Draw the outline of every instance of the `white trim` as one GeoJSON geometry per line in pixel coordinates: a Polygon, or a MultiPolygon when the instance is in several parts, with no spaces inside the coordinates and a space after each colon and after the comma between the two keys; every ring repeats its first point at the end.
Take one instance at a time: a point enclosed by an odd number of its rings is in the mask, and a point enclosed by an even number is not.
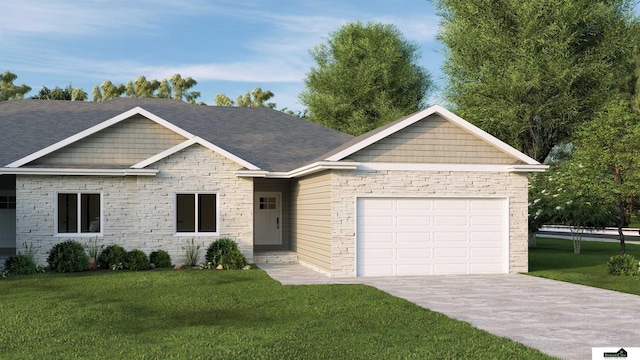
{"type": "Polygon", "coordinates": [[[193,138],[194,135],[151,113],[139,107],[136,107],[78,133],[20,159],[5,166],[12,168],[19,167],[71,144],[98,132],[106,128],[118,123],[135,115],[141,115],[178,134],[188,139],[193,138]]]}
{"type": "Polygon", "coordinates": [[[342,162],[320,161],[306,165],[288,172],[251,171],[241,170],[235,172],[236,176],[241,177],[277,178],[282,178],[287,179],[305,176],[325,170],[357,170],[359,163],[346,161],[342,162]]]}
{"type": "Polygon", "coordinates": [[[183,142],[157,154],[130,167],[133,169],[142,169],[152,164],[178,152],[194,144],[198,144],[203,146],[250,170],[260,170],[258,167],[223,149],[197,136],[194,137],[183,142]]]}
{"type": "Polygon", "coordinates": [[[156,176],[159,170],[155,169],[85,169],[63,168],[0,168],[0,175],[5,174],[28,175],[75,175],[98,176],[156,176]]]}
{"type": "Polygon", "coordinates": [[[529,165],[539,165],[538,162],[491,135],[482,130],[447,110],[439,105],[434,105],[407,118],[386,129],[366,138],[359,142],[329,157],[324,160],[331,161],[338,161],[374,143],[411,125],[423,119],[436,113],[473,134],[486,141],[497,148],[522,161],[529,165]]]}
{"type": "Polygon", "coordinates": [[[68,237],[72,238],[83,237],[104,237],[104,197],[103,192],[99,191],[56,191],[54,194],[54,237],[68,237]],[[58,217],[59,209],[59,205],[58,198],[60,194],[73,194],[77,195],[77,212],[76,217],[77,227],[76,232],[66,233],[59,233],[58,217]],[[83,194],[96,194],[100,195],[100,232],[81,232],[82,222],[81,223],[82,216],[81,212],[82,210],[81,199],[83,194]]]}
{"type": "Polygon", "coordinates": [[[543,172],[549,167],[545,165],[501,165],[479,164],[440,164],[418,163],[360,163],[357,167],[358,170],[377,170],[418,171],[441,171],[464,172],[543,172]]]}

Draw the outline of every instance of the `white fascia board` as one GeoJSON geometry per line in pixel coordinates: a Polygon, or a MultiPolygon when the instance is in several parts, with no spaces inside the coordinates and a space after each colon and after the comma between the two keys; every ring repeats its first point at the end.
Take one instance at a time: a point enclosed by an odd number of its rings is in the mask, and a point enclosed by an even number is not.
{"type": "Polygon", "coordinates": [[[221,148],[199,137],[195,136],[190,139],[172,147],[166,150],[140,162],[130,167],[133,169],[141,169],[180,151],[192,145],[197,144],[201,145],[250,170],[260,170],[260,168],[221,148]]]}
{"type": "Polygon", "coordinates": [[[256,171],[242,170],[236,171],[236,176],[241,177],[253,177],[268,178],[289,179],[303,176],[326,170],[353,170],[357,169],[359,163],[355,162],[332,162],[322,161],[320,162],[313,163],[288,172],[271,172],[262,170],[260,171],[256,171]]]}
{"type": "Polygon", "coordinates": [[[85,176],[155,176],[159,171],[155,169],[90,169],[60,168],[0,168],[0,174],[31,175],[62,175],[85,176]]]}
{"type": "Polygon", "coordinates": [[[188,139],[193,138],[194,135],[147,111],[140,107],[136,107],[118,115],[94,126],[78,133],[27,156],[5,166],[7,167],[16,168],[24,165],[41,157],[49,154],[73,143],[89,136],[131,117],[137,115],[141,115],[188,139]]]}
{"type": "Polygon", "coordinates": [[[239,170],[235,172],[235,173],[237,177],[246,178],[265,178],[269,172],[264,170],[239,170]]]}
{"type": "Polygon", "coordinates": [[[543,172],[549,167],[545,165],[496,165],[474,164],[448,164],[404,163],[360,163],[357,170],[384,171],[440,171],[463,172],[543,172]]]}
{"type": "Polygon", "coordinates": [[[415,123],[420,120],[436,113],[491,144],[501,150],[529,165],[540,165],[537,161],[531,158],[491,135],[468,122],[439,105],[434,105],[409,117],[386,129],[369,137],[334,155],[326,159],[328,161],[338,161],[376,142],[401,130],[415,123]]]}

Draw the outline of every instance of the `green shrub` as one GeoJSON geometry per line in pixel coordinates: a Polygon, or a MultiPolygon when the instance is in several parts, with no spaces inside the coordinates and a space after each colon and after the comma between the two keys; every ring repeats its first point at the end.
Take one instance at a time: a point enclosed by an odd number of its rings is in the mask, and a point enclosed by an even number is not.
{"type": "Polygon", "coordinates": [[[220,264],[223,256],[233,251],[238,251],[237,243],[233,240],[229,238],[220,238],[212,243],[207,249],[206,253],[205,258],[207,262],[211,262],[216,265],[220,264]]]}
{"type": "Polygon", "coordinates": [[[47,261],[51,270],[57,272],[74,272],[87,270],[88,266],[88,257],[82,244],[74,240],[68,240],[57,244],[50,250],[47,261]]]}
{"type": "Polygon", "coordinates": [[[246,259],[240,251],[236,250],[231,250],[231,251],[223,255],[219,263],[223,265],[224,269],[241,269],[247,265],[246,259]]]}
{"type": "Polygon", "coordinates": [[[39,268],[33,260],[31,256],[23,254],[19,254],[17,255],[11,256],[5,260],[4,268],[8,275],[27,275],[34,274],[39,272],[39,268]]]}
{"type": "Polygon", "coordinates": [[[620,254],[611,257],[608,262],[607,266],[608,270],[608,274],[613,275],[637,275],[639,272],[639,266],[638,262],[632,255],[628,254],[620,254]]]}
{"type": "Polygon", "coordinates": [[[114,269],[113,265],[117,270],[124,263],[127,253],[127,251],[122,247],[116,244],[105,247],[100,254],[98,260],[98,267],[105,269],[114,269]]]}
{"type": "Polygon", "coordinates": [[[159,251],[155,251],[150,254],[150,262],[154,264],[157,268],[165,268],[170,267],[172,266],[171,259],[170,255],[165,251],[163,250],[157,250],[159,251]]]}
{"type": "Polygon", "coordinates": [[[124,268],[132,271],[136,271],[149,269],[149,259],[143,251],[136,249],[129,251],[126,255],[124,263],[124,268]]]}

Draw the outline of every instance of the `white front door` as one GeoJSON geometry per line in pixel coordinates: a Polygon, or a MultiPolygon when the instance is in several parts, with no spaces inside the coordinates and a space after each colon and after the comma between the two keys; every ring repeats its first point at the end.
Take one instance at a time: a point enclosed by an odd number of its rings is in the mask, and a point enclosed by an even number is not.
{"type": "Polygon", "coordinates": [[[282,229],[281,193],[277,192],[256,192],[254,202],[254,245],[282,245],[282,229]]]}

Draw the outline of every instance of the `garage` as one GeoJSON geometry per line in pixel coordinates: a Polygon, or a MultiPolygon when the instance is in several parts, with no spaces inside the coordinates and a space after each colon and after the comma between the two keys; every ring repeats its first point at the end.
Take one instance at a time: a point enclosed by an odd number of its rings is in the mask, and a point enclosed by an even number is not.
{"type": "Polygon", "coordinates": [[[508,223],[507,198],[381,198],[367,197],[357,199],[357,215],[356,270],[357,276],[385,276],[508,273],[508,223]]]}

